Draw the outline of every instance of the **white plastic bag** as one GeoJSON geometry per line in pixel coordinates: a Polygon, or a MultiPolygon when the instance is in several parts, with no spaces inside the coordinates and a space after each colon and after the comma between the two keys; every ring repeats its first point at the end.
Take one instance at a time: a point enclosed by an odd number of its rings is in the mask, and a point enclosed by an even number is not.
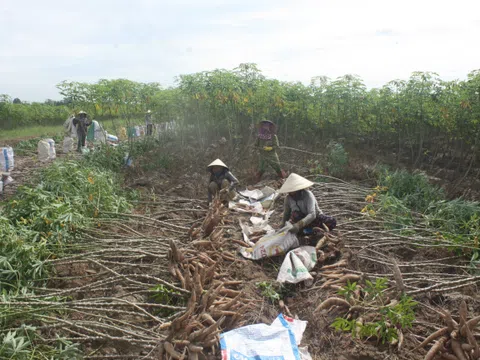
{"type": "Polygon", "coordinates": [[[265,231],[266,235],[270,235],[276,232],[268,223],[268,219],[265,219],[258,217],[251,216],[250,220],[254,226],[249,226],[240,219],[239,218],[239,223],[242,230],[243,238],[244,242],[248,244],[253,247],[256,244],[250,242],[250,236],[256,232],[265,231]]]}
{"type": "Polygon", "coordinates": [[[65,137],[63,141],[63,147],[62,145],[63,151],[63,153],[68,153],[71,151],[72,151],[74,145],[74,141],[72,137],[65,137]]]}
{"type": "Polygon", "coordinates": [[[303,246],[288,252],[279,271],[277,278],[277,281],[281,283],[296,283],[307,280],[313,279],[309,272],[315,265],[317,261],[316,251],[315,247],[309,246],[303,246]]]}
{"type": "Polygon", "coordinates": [[[56,157],[55,145],[55,141],[52,139],[44,139],[39,141],[38,146],[38,150],[39,160],[42,162],[55,159],[56,157]]]}
{"type": "Polygon", "coordinates": [[[77,136],[77,130],[73,123],[74,116],[71,116],[67,118],[67,119],[64,123],[64,128],[65,136],[76,138],[77,136]]]}
{"type": "Polygon", "coordinates": [[[118,137],[114,135],[110,134],[107,133],[106,137],[108,141],[113,142],[118,142],[118,137]]]}
{"type": "MultiPolygon", "coordinates": [[[[98,122],[99,121],[93,120],[92,119],[92,123],[90,126],[92,127],[93,131],[93,139],[90,138],[90,141],[104,143],[106,142],[106,132],[98,122]]],[[[87,140],[89,139],[87,135],[87,140]]]]}
{"type": "Polygon", "coordinates": [[[1,151],[0,156],[0,172],[9,172],[13,170],[14,168],[14,153],[12,147],[4,147],[0,148],[1,151]]]}
{"type": "Polygon", "coordinates": [[[297,247],[299,244],[298,240],[295,234],[293,234],[285,230],[271,235],[267,235],[263,237],[256,243],[254,247],[250,248],[240,247],[239,250],[242,256],[249,259],[256,260],[264,258],[277,256],[284,255],[287,251],[293,247],[297,247]]]}
{"type": "MultiPolygon", "coordinates": [[[[302,360],[303,358],[298,346],[300,344],[307,322],[299,320],[288,318],[280,314],[270,326],[265,324],[259,324],[247,326],[240,328],[221,334],[220,340],[222,360],[247,360],[251,359],[268,360],[274,360],[278,359],[287,360],[302,360]]],[[[309,355],[307,350],[306,354],[309,355]]]]}

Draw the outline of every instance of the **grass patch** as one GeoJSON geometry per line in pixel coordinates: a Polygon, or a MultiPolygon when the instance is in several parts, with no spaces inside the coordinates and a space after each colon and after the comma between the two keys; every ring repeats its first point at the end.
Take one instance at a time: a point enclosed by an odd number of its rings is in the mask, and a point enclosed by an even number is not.
{"type": "Polygon", "coordinates": [[[0,142],[7,144],[9,140],[14,140],[26,138],[31,137],[41,137],[50,136],[50,137],[63,131],[63,125],[53,125],[51,126],[38,126],[18,128],[9,130],[4,130],[0,131],[0,142]]]}

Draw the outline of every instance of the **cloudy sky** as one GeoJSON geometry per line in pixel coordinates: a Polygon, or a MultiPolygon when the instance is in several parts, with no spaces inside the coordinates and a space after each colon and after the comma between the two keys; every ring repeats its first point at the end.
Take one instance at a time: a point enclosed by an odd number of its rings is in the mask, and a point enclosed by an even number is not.
{"type": "Polygon", "coordinates": [[[126,78],[143,82],[157,81],[166,86],[173,85],[176,75],[218,68],[231,69],[244,62],[255,62],[266,76],[288,81],[309,82],[312,76],[325,75],[332,78],[350,73],[360,75],[369,87],[380,86],[395,78],[408,78],[412,71],[436,71],[445,79],[465,78],[468,72],[480,68],[480,0],[195,0],[163,1],[159,0],[0,0],[0,92],[31,101],[60,98],[55,85],[63,80],[94,82],[101,78],[126,78]]]}

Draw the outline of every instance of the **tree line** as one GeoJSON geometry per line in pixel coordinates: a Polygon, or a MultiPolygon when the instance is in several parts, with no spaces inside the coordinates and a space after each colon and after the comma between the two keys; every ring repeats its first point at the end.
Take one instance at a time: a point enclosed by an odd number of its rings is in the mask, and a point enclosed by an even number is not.
{"type": "Polygon", "coordinates": [[[444,81],[434,72],[414,72],[408,80],[393,80],[379,88],[368,89],[360,77],[348,74],[333,80],[322,76],[313,78],[308,85],[297,82],[286,82],[266,78],[255,64],[242,64],[233,70],[220,69],[178,76],[174,87],[163,89],[159,83],[141,83],[123,79],[108,80],[104,78],[93,84],[65,81],[56,86],[64,99],[60,103],[48,102],[41,104],[14,104],[3,96],[0,100],[0,128],[56,123],[63,122],[70,112],[84,109],[96,119],[117,118],[131,119],[142,116],[147,109],[151,109],[157,121],[176,121],[180,124],[194,126],[201,133],[214,132],[233,139],[247,133],[259,119],[270,119],[278,124],[280,138],[287,143],[303,142],[311,146],[322,144],[331,139],[385,149],[394,153],[399,160],[405,158],[415,165],[425,162],[446,162],[471,166],[477,163],[480,143],[480,70],[472,71],[465,80],[444,81]]]}

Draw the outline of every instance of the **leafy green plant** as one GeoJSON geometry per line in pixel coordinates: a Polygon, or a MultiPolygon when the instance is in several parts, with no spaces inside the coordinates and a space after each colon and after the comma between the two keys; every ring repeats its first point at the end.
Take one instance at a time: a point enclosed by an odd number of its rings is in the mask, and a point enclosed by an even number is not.
{"type": "Polygon", "coordinates": [[[347,281],[347,285],[343,288],[338,291],[338,294],[342,296],[348,301],[349,301],[354,294],[358,287],[356,282],[350,283],[350,281],[347,281]]]}
{"type": "Polygon", "coordinates": [[[328,171],[330,175],[335,176],[339,176],[343,175],[347,167],[348,163],[348,154],[344,148],[343,145],[332,140],[328,145],[327,148],[328,155],[327,160],[328,171]]]}
{"type": "MultiPolygon", "coordinates": [[[[66,161],[58,161],[40,170],[31,180],[37,185],[27,185],[20,187],[13,198],[2,205],[0,220],[0,288],[3,303],[15,302],[16,296],[26,297],[34,294],[33,288],[41,287],[48,278],[51,267],[44,261],[52,257],[60,257],[69,251],[65,245],[74,240],[78,229],[94,225],[99,216],[107,217],[111,213],[128,211],[131,207],[120,186],[119,177],[109,170],[102,169],[85,160],[80,162],[66,161]]],[[[0,358],[13,359],[77,359],[80,353],[76,345],[59,338],[56,344],[45,344],[36,332],[29,325],[16,329],[19,321],[26,324],[35,319],[36,309],[19,314],[18,309],[2,306],[0,310],[2,316],[0,320],[0,358]]],[[[49,314],[48,309],[40,311],[49,314]]],[[[58,303],[63,299],[55,299],[58,303]]]]}
{"type": "Polygon", "coordinates": [[[394,172],[383,170],[378,173],[378,179],[379,185],[387,188],[386,193],[399,199],[409,208],[423,213],[434,203],[440,200],[443,200],[445,196],[443,191],[439,187],[432,185],[424,174],[419,172],[411,174],[405,170],[398,170],[394,172]]]}
{"type": "Polygon", "coordinates": [[[26,140],[21,141],[14,146],[14,149],[15,155],[26,155],[34,153],[37,151],[38,142],[43,139],[48,138],[50,138],[54,140],[56,144],[62,143],[61,142],[63,138],[64,137],[60,134],[55,134],[57,135],[51,136],[45,135],[26,140]]]}
{"type": "Polygon", "coordinates": [[[277,302],[281,299],[280,295],[276,290],[274,286],[271,282],[265,281],[261,282],[259,282],[255,285],[261,290],[261,294],[271,302],[273,303],[277,302]]]}
{"type": "Polygon", "coordinates": [[[383,297],[383,291],[387,289],[388,287],[388,279],[384,278],[376,278],[373,284],[370,280],[366,280],[364,290],[366,294],[364,299],[371,300],[382,299],[383,297]]]}
{"type": "Polygon", "coordinates": [[[356,309],[358,317],[352,318],[352,313],[348,316],[336,318],[331,325],[336,331],[341,331],[351,333],[352,337],[363,338],[374,338],[383,343],[395,343],[398,339],[398,331],[405,329],[411,328],[415,319],[415,314],[414,309],[417,303],[410,297],[403,295],[397,300],[387,302],[387,297],[384,292],[388,289],[388,279],[382,278],[378,278],[373,281],[366,280],[365,284],[361,289],[364,295],[363,298],[355,298],[355,293],[360,287],[355,283],[349,283],[337,292],[353,305],[356,309]]]}

